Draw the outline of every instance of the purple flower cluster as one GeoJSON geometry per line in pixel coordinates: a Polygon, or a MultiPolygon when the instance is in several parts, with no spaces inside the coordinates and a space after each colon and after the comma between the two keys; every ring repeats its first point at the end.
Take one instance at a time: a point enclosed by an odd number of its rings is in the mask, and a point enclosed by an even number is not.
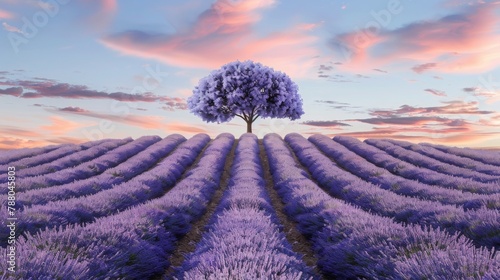
{"type": "MultiPolygon", "coordinates": [[[[161,195],[167,190],[174,186],[186,168],[193,163],[198,154],[210,140],[209,136],[205,134],[198,134],[182,144],[170,155],[153,168],[124,183],[110,186],[113,188],[97,192],[96,194],[59,201],[50,202],[44,205],[38,205],[27,207],[23,211],[18,213],[19,222],[17,224],[18,233],[33,233],[41,229],[52,228],[62,225],[90,222],[99,217],[107,216],[161,195]]],[[[179,135],[165,141],[171,151],[176,145],[177,139],[184,137],[179,135]]],[[[0,230],[0,238],[8,234],[8,229],[0,230]]],[[[141,164],[140,158],[136,158],[133,162],[137,165],[141,164]]],[[[149,157],[155,159],[154,154],[149,157]]]]}
{"type": "MultiPolygon", "coordinates": [[[[191,172],[163,196],[111,216],[100,218],[87,225],[71,225],[63,229],[42,231],[34,235],[28,235],[26,239],[20,239],[17,248],[18,258],[23,260],[23,265],[12,279],[146,279],[162,273],[168,266],[168,257],[174,249],[177,239],[188,231],[193,220],[201,216],[220,181],[220,175],[234,140],[231,134],[221,134],[209,144],[199,161],[191,172]]],[[[5,249],[1,249],[0,271],[6,271],[5,249]]],[[[192,148],[185,146],[185,151],[192,148]]],[[[167,168],[161,163],[161,168],[167,168]]]]}
{"type": "Polygon", "coordinates": [[[427,184],[474,193],[487,194],[500,193],[500,185],[497,183],[482,183],[485,181],[493,182],[499,180],[500,178],[488,175],[473,172],[473,171],[441,163],[434,163],[435,160],[397,146],[377,140],[374,141],[368,140],[366,144],[355,138],[342,136],[336,136],[333,140],[372,163],[378,166],[386,169],[396,175],[409,179],[418,181],[427,184]],[[461,177],[451,176],[443,173],[445,172],[457,174],[463,173],[461,177]],[[462,178],[466,176],[470,178],[462,178]]]}
{"type": "MultiPolygon", "coordinates": [[[[314,178],[326,192],[335,197],[358,206],[365,210],[384,216],[393,218],[399,222],[418,224],[435,228],[439,227],[452,234],[459,232],[473,240],[475,244],[496,249],[500,248],[500,212],[496,210],[484,209],[466,211],[451,205],[444,205],[435,201],[428,201],[396,194],[388,190],[382,189],[355,176],[339,167],[324,155],[310,142],[299,134],[288,134],[285,139],[299,159],[302,164],[308,168],[314,178]]],[[[326,142],[332,140],[324,136],[326,142]]]]}
{"type": "Polygon", "coordinates": [[[39,176],[26,177],[18,179],[17,190],[19,192],[24,192],[33,189],[38,189],[51,187],[68,183],[83,179],[100,174],[106,170],[115,166],[140,152],[155,143],[161,140],[161,138],[157,136],[144,136],[119,147],[99,157],[87,162],[82,163],[72,168],[65,169],[55,172],[39,176]]]}
{"type": "Polygon", "coordinates": [[[91,147],[87,149],[61,158],[51,162],[33,167],[20,170],[16,175],[19,177],[38,176],[48,173],[55,172],[67,168],[71,168],[76,166],[84,162],[90,161],[118,147],[128,143],[132,141],[132,138],[127,138],[125,139],[121,139],[106,141],[98,145],[91,147]]]}
{"type": "MultiPolygon", "coordinates": [[[[108,169],[103,173],[89,178],[75,181],[66,184],[54,186],[49,188],[35,189],[24,192],[16,199],[18,209],[34,205],[41,205],[50,202],[91,195],[100,191],[112,188],[115,185],[123,183],[149,169],[156,164],[159,160],[167,155],[181,143],[187,140],[183,136],[176,134],[172,134],[164,139],[149,146],[115,167],[108,169]]],[[[1,196],[0,201],[6,200],[6,196],[1,196]]]]}
{"type": "Polygon", "coordinates": [[[494,256],[484,248],[475,248],[468,239],[457,235],[450,235],[440,230],[411,225],[396,224],[392,219],[375,215],[331,197],[303,174],[282,139],[277,134],[267,134],[264,140],[273,176],[282,182],[274,184],[286,205],[286,213],[296,220],[300,231],[309,237],[319,259],[318,264],[325,277],[343,279],[409,279],[406,273],[412,273],[412,278],[450,279],[448,271],[452,271],[456,279],[479,278],[484,275],[496,276],[500,262],[498,255],[494,256]]]}
{"type": "Polygon", "coordinates": [[[188,100],[188,106],[193,113],[208,122],[226,122],[238,115],[244,115],[265,117],[298,119],[304,113],[302,109],[302,100],[298,94],[298,86],[285,74],[274,70],[261,64],[250,61],[235,61],[222,66],[200,81],[193,91],[193,95],[188,100]]]}
{"type": "MultiPolygon", "coordinates": [[[[49,173],[59,171],[66,168],[70,168],[82,163],[89,161],[106,153],[113,149],[114,149],[133,140],[130,138],[127,139],[119,140],[106,141],[94,146],[89,148],[63,157],[47,163],[19,170],[16,174],[17,179],[30,176],[40,176],[49,173]]],[[[0,183],[6,183],[8,175],[6,174],[0,174],[0,183]]]]}
{"type": "Polygon", "coordinates": [[[382,188],[390,190],[398,194],[416,197],[426,200],[438,201],[444,204],[450,204],[464,207],[464,209],[478,209],[482,207],[486,207],[490,209],[500,209],[500,194],[477,194],[454,189],[443,188],[438,185],[430,185],[397,176],[385,169],[377,166],[358,155],[344,146],[323,135],[316,134],[308,138],[309,140],[318,147],[321,151],[334,160],[343,168],[355,175],[382,188]]]}
{"type": "Polygon", "coordinates": [[[43,164],[49,162],[53,161],[67,155],[84,150],[85,150],[85,146],[78,145],[72,144],[67,144],[69,145],[64,145],[56,149],[46,153],[40,154],[30,157],[26,157],[9,163],[4,165],[0,165],[0,170],[6,170],[8,166],[13,166],[19,171],[23,169],[43,164]]]}
{"type": "Polygon", "coordinates": [[[259,155],[259,149],[256,136],[252,134],[245,134],[240,137],[235,153],[235,157],[231,173],[230,183],[204,234],[195,251],[187,256],[182,266],[178,269],[176,279],[317,279],[311,269],[305,265],[298,254],[294,252],[285,237],[266,191],[259,155]]]}
{"type": "Polygon", "coordinates": [[[62,144],[60,145],[52,145],[43,147],[35,148],[25,148],[2,151],[0,154],[0,165],[6,165],[13,162],[26,158],[32,157],[44,154],[55,150],[64,147],[72,145],[70,144],[62,144]]]}
{"type": "Polygon", "coordinates": [[[409,142],[390,139],[384,139],[384,141],[400,146],[404,148],[421,154],[445,163],[472,170],[482,173],[495,176],[500,176],[500,169],[498,166],[487,164],[474,160],[470,158],[459,156],[449,153],[440,150],[428,145],[424,145],[414,144],[409,142]]]}
{"type": "Polygon", "coordinates": [[[404,148],[384,140],[372,139],[368,139],[364,143],[352,137],[340,137],[338,136],[333,139],[342,144],[351,150],[380,166],[388,168],[385,166],[394,167],[401,163],[404,167],[395,169],[400,176],[421,181],[430,184],[437,184],[451,188],[457,188],[466,191],[477,193],[491,193],[500,192],[500,176],[494,176],[481,173],[468,169],[444,163],[416,152],[404,148]],[[385,153],[389,154],[388,160],[381,160],[382,156],[374,156],[374,154],[383,154],[385,153]],[[399,162],[393,161],[392,156],[400,161],[399,162]],[[483,184],[476,182],[483,182],[483,184]],[[485,183],[492,182],[489,184],[485,183]]]}
{"type": "Polygon", "coordinates": [[[446,153],[452,154],[457,156],[469,158],[483,163],[491,165],[500,166],[500,152],[494,151],[473,149],[467,148],[463,148],[451,147],[443,145],[424,143],[420,143],[425,146],[429,146],[442,151],[446,153]]]}

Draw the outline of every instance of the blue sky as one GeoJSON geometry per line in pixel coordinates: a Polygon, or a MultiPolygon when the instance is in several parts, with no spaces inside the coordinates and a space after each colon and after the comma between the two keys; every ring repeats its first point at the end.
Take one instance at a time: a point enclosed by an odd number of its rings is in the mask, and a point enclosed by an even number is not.
{"type": "Polygon", "coordinates": [[[246,131],[246,125],[238,118],[226,124],[206,123],[186,110],[186,101],[201,78],[228,62],[251,59],[288,74],[297,84],[304,103],[304,114],[300,120],[260,119],[254,123],[254,132],[260,137],[271,131],[283,135],[292,131],[304,134],[349,135],[361,138],[392,138],[418,142],[432,142],[452,145],[478,147],[500,146],[500,1],[435,1],[387,0],[374,1],[232,0],[145,1],[26,0],[0,0],[0,105],[2,116],[0,120],[0,148],[7,149],[132,136],[182,134],[188,137],[199,132],[213,136],[226,131],[238,136],[246,131]]]}

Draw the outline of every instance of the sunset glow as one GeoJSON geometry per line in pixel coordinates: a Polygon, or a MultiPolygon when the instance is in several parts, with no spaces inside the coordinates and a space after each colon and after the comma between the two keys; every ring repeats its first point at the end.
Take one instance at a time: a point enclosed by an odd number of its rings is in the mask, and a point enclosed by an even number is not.
{"type": "Polygon", "coordinates": [[[405,0],[349,1],[325,0],[309,1],[254,0],[92,1],[84,0],[0,0],[0,111],[0,150],[65,143],[78,143],[107,138],[119,138],[178,133],[188,137],[203,132],[213,137],[225,131],[238,136],[246,132],[246,124],[238,118],[226,123],[206,123],[189,112],[186,102],[199,80],[226,63],[237,60],[252,60],[288,74],[299,87],[305,113],[300,120],[259,119],[254,124],[254,133],[260,138],[272,132],[284,135],[293,131],[306,136],[317,133],[329,136],[344,135],[360,138],[384,138],[472,147],[500,147],[500,1],[488,0],[467,1],[462,0],[416,1],[405,0]]]}

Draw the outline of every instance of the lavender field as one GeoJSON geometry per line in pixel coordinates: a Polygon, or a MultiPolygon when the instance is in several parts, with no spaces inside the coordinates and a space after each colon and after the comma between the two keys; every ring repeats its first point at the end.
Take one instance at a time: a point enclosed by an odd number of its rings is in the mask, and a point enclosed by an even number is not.
{"type": "Polygon", "coordinates": [[[418,144],[387,139],[368,139],[363,141],[343,136],[329,137],[317,134],[308,138],[292,132],[283,138],[276,134],[268,134],[262,140],[251,134],[243,134],[238,140],[230,134],[222,134],[215,138],[200,133],[188,139],[176,133],[166,137],[146,136],[136,139],[108,139],[76,145],[69,144],[27,149],[0,151],[0,184],[4,186],[0,195],[1,242],[0,279],[500,279],[500,152],[459,148],[422,143],[418,144]],[[15,181],[15,200],[8,193],[8,183],[15,181]],[[15,236],[7,222],[15,218],[15,236]],[[13,253],[15,262],[9,262],[13,253]]]}

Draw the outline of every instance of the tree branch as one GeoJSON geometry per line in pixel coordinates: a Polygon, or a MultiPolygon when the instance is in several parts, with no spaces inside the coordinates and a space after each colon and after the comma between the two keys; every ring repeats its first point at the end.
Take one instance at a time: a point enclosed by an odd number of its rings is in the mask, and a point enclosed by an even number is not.
{"type": "Polygon", "coordinates": [[[243,112],[243,113],[244,118],[243,118],[247,123],[249,119],[249,118],[247,114],[243,112]]]}
{"type": "Polygon", "coordinates": [[[246,119],[242,116],[239,114],[235,114],[235,116],[239,117],[246,121],[246,119]]]}
{"type": "Polygon", "coordinates": [[[252,115],[252,118],[255,112],[256,106],[252,107],[251,117],[252,115]]]}
{"type": "Polygon", "coordinates": [[[253,123],[259,116],[259,114],[256,114],[252,120],[253,123]]]}

